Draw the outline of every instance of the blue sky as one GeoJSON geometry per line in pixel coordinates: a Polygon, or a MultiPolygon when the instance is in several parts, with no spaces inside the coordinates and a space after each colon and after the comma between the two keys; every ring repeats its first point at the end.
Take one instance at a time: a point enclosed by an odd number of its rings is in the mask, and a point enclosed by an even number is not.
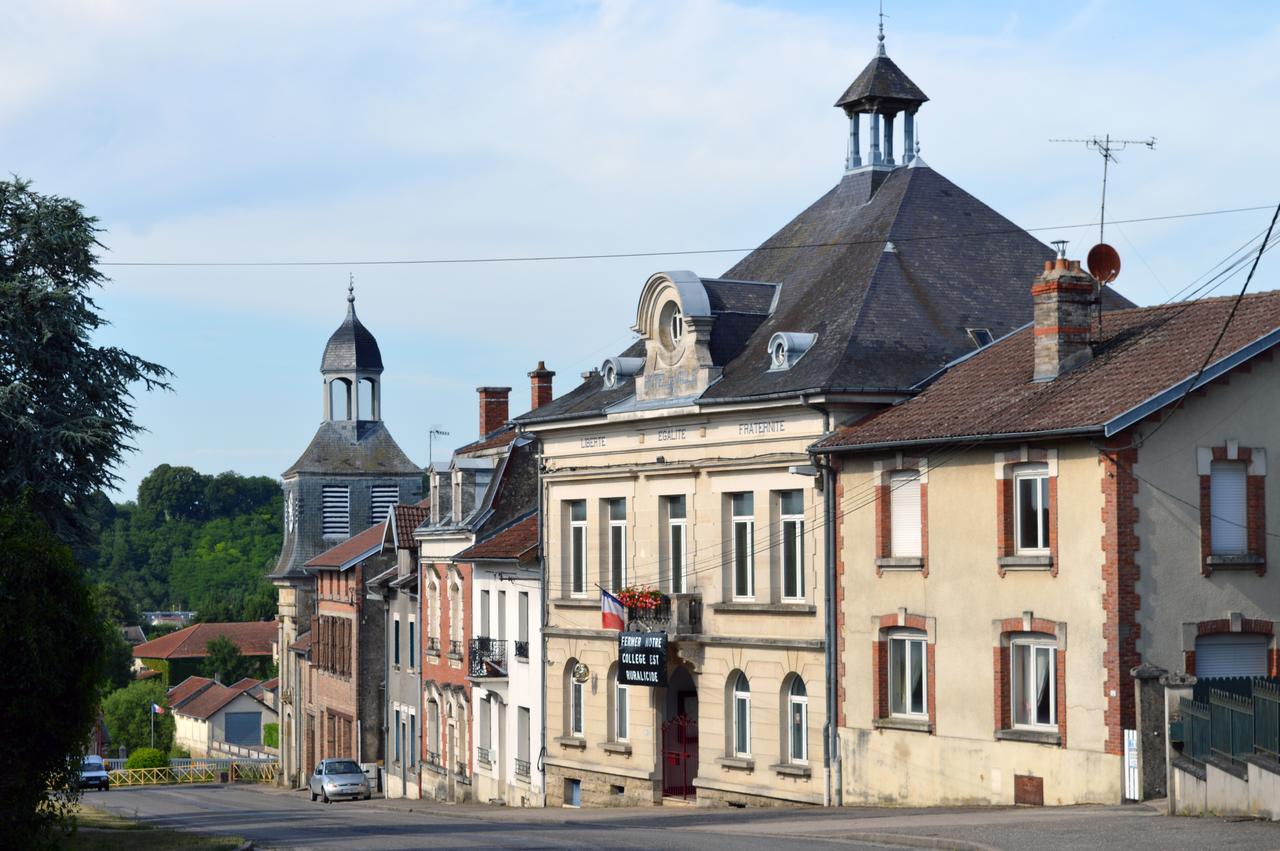
{"type": "MultiPolygon", "coordinates": [[[[755,246],[834,184],[842,172],[845,122],[830,105],[875,51],[875,3],[651,2],[473,3],[10,2],[0,77],[0,168],[35,181],[37,190],[76,197],[103,222],[104,261],[342,260],[328,267],[154,268],[113,266],[99,303],[114,324],[102,337],[175,370],[174,393],[140,395],[137,418],[149,429],[122,470],[124,496],[159,462],[277,476],[306,445],[321,417],[320,353],[343,314],[347,273],[355,273],[359,312],[384,351],[384,417],[409,456],[425,465],[430,425],[450,430],[443,447],[475,437],[477,385],[511,385],[514,414],[528,406],[528,372],[541,358],[556,372],[559,391],[628,343],[638,290],[652,271],[687,268],[711,276],[731,266],[737,254],[568,262],[417,266],[345,266],[346,261],[732,248],[755,246]]],[[[889,3],[888,52],[932,98],[919,115],[923,157],[929,164],[1024,227],[1055,226],[1096,221],[1101,160],[1082,146],[1051,144],[1048,139],[1102,134],[1160,138],[1156,151],[1126,151],[1111,176],[1109,219],[1277,203],[1279,199],[1280,13],[1269,3],[889,3]]],[[[1138,303],[1160,302],[1266,225],[1267,212],[1117,226],[1107,234],[1125,260],[1118,288],[1138,303]]],[[[1065,228],[1038,235],[1070,239],[1072,256],[1083,256],[1097,231],[1065,228]]],[[[1255,288],[1280,284],[1276,261],[1264,261],[1255,288]]]]}

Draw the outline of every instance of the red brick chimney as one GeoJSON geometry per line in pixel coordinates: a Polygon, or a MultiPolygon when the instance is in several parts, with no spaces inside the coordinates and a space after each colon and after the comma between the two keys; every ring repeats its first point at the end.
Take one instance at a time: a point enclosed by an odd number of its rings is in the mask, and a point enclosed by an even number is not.
{"type": "Polygon", "coordinates": [[[477,392],[479,396],[479,430],[481,438],[502,427],[508,419],[508,398],[511,387],[478,387],[477,392]]]}
{"type": "Polygon", "coordinates": [[[531,378],[531,410],[535,410],[551,401],[553,397],[553,386],[552,382],[555,372],[547,369],[543,360],[538,362],[537,367],[527,375],[531,378]]]}
{"type": "Polygon", "coordinates": [[[1098,283],[1091,275],[1081,269],[1079,261],[1060,257],[1045,262],[1045,270],[1032,286],[1034,321],[1034,380],[1050,381],[1062,374],[1087,363],[1091,356],[1091,313],[1097,295],[1098,283]]]}

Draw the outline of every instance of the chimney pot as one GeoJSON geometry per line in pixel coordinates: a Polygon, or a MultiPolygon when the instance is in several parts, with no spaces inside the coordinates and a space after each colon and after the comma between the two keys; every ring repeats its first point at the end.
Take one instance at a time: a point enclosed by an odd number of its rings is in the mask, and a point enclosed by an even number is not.
{"type": "Polygon", "coordinates": [[[547,369],[544,361],[540,360],[536,368],[527,374],[531,380],[531,409],[535,410],[551,401],[553,397],[553,379],[555,372],[547,369]]]}
{"type": "Polygon", "coordinates": [[[1066,270],[1068,267],[1068,261],[1064,257],[1060,257],[1055,260],[1056,265],[1056,269],[1061,270],[1066,270]]]}
{"type": "Polygon", "coordinates": [[[1047,381],[1086,363],[1091,356],[1092,311],[1098,288],[1097,280],[1081,270],[1079,261],[1059,257],[1032,285],[1033,315],[1034,380],[1047,381]]]}
{"type": "Polygon", "coordinates": [[[479,396],[479,423],[480,437],[490,434],[503,426],[508,421],[508,398],[511,387],[478,387],[477,392],[479,396]]]}
{"type": "Polygon", "coordinates": [[[1044,272],[1047,273],[1053,270],[1054,266],[1054,260],[1046,260],[1044,264],[1044,272]]]}

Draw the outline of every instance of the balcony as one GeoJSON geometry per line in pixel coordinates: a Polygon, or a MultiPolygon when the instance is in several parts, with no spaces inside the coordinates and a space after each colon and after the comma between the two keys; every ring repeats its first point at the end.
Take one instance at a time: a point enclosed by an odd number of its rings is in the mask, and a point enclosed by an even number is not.
{"type": "Polygon", "coordinates": [[[654,608],[628,607],[627,612],[627,629],[639,631],[665,631],[672,636],[699,634],[702,630],[702,601],[700,592],[664,595],[654,608]]]}
{"type": "Polygon", "coordinates": [[[448,653],[450,658],[461,660],[462,656],[462,642],[458,640],[450,640],[448,653]]]}
{"type": "Polygon", "coordinates": [[[426,651],[428,655],[436,656],[440,656],[440,642],[438,638],[434,637],[428,637],[426,641],[426,651]]]}
{"type": "Polygon", "coordinates": [[[515,773],[516,777],[528,780],[530,776],[530,760],[522,759],[517,758],[515,761],[515,773]]]}
{"type": "Polygon", "coordinates": [[[489,748],[481,746],[477,746],[477,760],[481,765],[488,766],[492,766],[491,752],[489,748]]]}
{"type": "Polygon", "coordinates": [[[506,641],[484,637],[472,639],[470,647],[469,676],[476,678],[507,677],[506,641]]]}
{"type": "Polygon", "coordinates": [[[527,661],[529,657],[529,641],[517,641],[514,642],[514,654],[517,659],[527,661]]]}

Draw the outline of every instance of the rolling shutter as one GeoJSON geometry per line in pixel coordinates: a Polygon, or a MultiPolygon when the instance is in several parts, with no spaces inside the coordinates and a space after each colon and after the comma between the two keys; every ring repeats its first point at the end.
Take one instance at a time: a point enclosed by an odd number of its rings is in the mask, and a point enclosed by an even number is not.
{"type": "Polygon", "coordinates": [[[890,478],[890,499],[891,555],[895,557],[920,557],[922,553],[921,540],[921,514],[919,473],[915,471],[902,471],[893,473],[890,478]]]}
{"type": "Polygon", "coordinates": [[[255,746],[260,744],[261,712],[230,712],[225,714],[225,735],[228,743],[247,746],[255,746]]]}
{"type": "Polygon", "coordinates": [[[1234,555],[1247,553],[1246,506],[1246,471],[1244,462],[1212,462],[1210,495],[1211,515],[1211,539],[1212,553],[1220,555],[1234,555]]]}
{"type": "Polygon", "coordinates": [[[1267,676],[1267,654],[1269,639],[1266,635],[1247,633],[1229,633],[1203,636],[1196,639],[1195,673],[1197,677],[1204,678],[1250,676],[1267,676]]]}

